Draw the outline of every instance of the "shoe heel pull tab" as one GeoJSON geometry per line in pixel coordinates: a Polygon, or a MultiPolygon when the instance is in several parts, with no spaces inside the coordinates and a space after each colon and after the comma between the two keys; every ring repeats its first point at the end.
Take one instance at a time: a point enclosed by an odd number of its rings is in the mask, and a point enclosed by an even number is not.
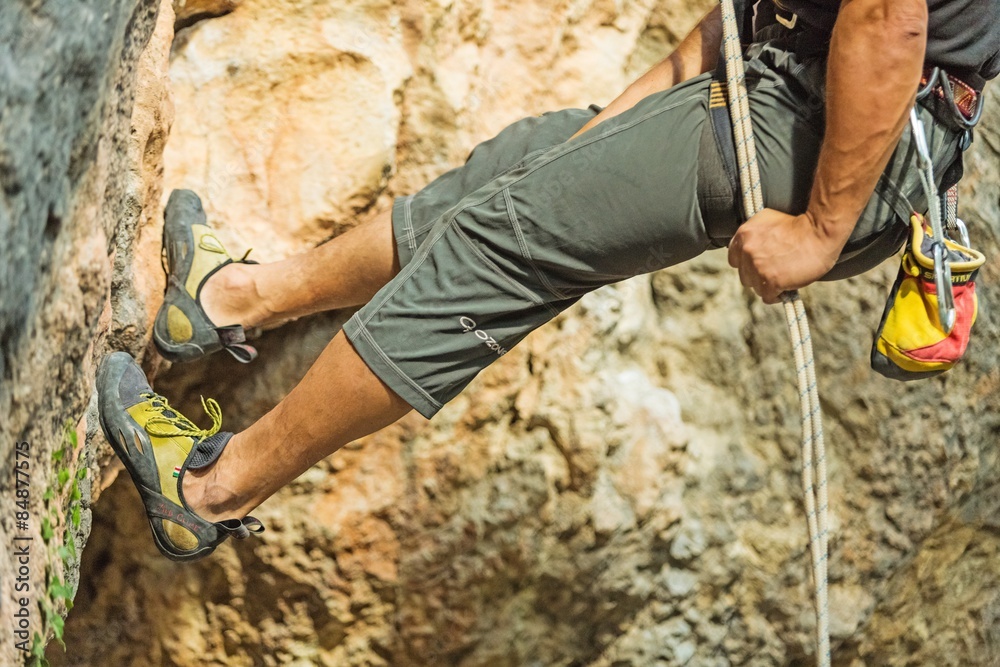
{"type": "Polygon", "coordinates": [[[225,347],[226,350],[238,361],[242,363],[249,363],[258,357],[258,351],[252,346],[245,344],[233,344],[225,347]]]}
{"type": "Polygon", "coordinates": [[[222,346],[238,361],[242,363],[248,363],[254,360],[258,355],[257,350],[252,346],[246,343],[246,333],[244,329],[240,324],[215,328],[222,346]]]}
{"type": "Polygon", "coordinates": [[[249,516],[243,519],[232,519],[216,522],[217,527],[231,537],[241,540],[245,539],[253,534],[258,534],[264,532],[264,526],[260,521],[253,517],[249,516]]]}
{"type": "Polygon", "coordinates": [[[262,522],[254,517],[250,516],[246,516],[242,521],[243,526],[252,534],[259,534],[264,532],[265,528],[262,522]]]}

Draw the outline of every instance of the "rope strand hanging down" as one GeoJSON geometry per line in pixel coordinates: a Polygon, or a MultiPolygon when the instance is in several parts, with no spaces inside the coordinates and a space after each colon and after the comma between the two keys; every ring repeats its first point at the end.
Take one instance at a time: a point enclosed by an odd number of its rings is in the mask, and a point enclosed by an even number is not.
{"type": "MultiPolygon", "coordinates": [[[[830,667],[829,611],[827,565],[828,557],[828,502],[827,473],[822,421],[811,338],[806,311],[797,290],[783,295],[782,299],[796,363],[802,423],[802,481],[809,534],[815,592],[817,663],[820,667],[830,667]]],[[[728,99],[737,157],[745,217],[749,219],[763,208],[763,199],[747,93],[742,49],[733,0],[721,0],[723,27],[723,49],[726,67],[728,99]]]]}

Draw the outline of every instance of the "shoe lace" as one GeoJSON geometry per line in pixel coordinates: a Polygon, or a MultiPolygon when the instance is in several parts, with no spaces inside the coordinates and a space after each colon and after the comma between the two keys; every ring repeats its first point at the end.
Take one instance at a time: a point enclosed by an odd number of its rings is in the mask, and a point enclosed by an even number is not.
{"type": "Polygon", "coordinates": [[[152,406],[159,414],[146,421],[145,430],[151,435],[163,437],[178,436],[188,436],[198,439],[209,438],[220,431],[222,423],[222,412],[218,403],[213,398],[205,399],[202,395],[201,400],[204,411],[212,419],[212,427],[208,429],[199,429],[197,425],[170,406],[167,398],[152,392],[146,392],[140,395],[149,400],[152,406]]]}

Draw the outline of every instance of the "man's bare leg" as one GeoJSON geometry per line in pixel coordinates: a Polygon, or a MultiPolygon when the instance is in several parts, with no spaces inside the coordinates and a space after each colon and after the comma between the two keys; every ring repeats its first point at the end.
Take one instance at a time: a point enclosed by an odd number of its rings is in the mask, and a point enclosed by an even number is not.
{"type": "Polygon", "coordinates": [[[188,470],[183,481],[183,492],[188,503],[196,513],[208,520],[219,520],[243,516],[316,463],[346,444],[391,424],[409,412],[412,408],[372,373],[341,331],[333,339],[297,386],[272,410],[249,428],[233,437],[217,461],[205,470],[188,470]]]}
{"type": "Polygon", "coordinates": [[[208,317],[217,325],[241,324],[245,327],[268,326],[312,313],[364,304],[400,270],[391,223],[391,211],[385,211],[370,222],[352,229],[329,242],[293,257],[270,264],[230,264],[211,276],[202,289],[200,299],[208,317]]]}

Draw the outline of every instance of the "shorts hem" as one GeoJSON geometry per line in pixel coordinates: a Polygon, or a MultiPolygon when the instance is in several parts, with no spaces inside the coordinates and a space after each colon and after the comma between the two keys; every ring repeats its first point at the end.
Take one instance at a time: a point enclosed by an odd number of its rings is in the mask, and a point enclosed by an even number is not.
{"type": "Polygon", "coordinates": [[[365,325],[361,321],[356,313],[344,326],[343,331],[355,350],[373,373],[398,395],[425,418],[430,419],[444,406],[434,399],[399,368],[381,348],[365,325]]]}

